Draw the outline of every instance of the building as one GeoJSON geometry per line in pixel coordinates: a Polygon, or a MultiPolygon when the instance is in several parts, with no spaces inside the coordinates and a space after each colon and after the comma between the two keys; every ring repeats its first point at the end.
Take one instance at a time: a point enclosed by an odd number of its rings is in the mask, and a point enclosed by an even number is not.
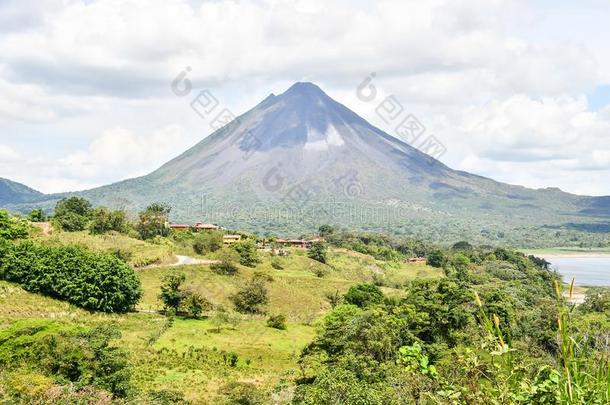
{"type": "Polygon", "coordinates": [[[182,224],[170,224],[169,227],[170,229],[175,230],[188,230],[190,229],[190,225],[182,224]]]}
{"type": "Polygon", "coordinates": [[[411,263],[422,264],[426,264],[427,262],[426,258],[424,257],[412,257],[408,259],[408,262],[411,263]]]}
{"type": "Polygon", "coordinates": [[[276,241],[279,245],[287,247],[294,247],[298,248],[307,249],[311,247],[311,242],[306,240],[296,239],[287,240],[283,239],[277,239],[276,241]]]}
{"type": "Polygon", "coordinates": [[[169,224],[169,228],[173,230],[192,230],[196,232],[203,231],[209,231],[218,230],[221,228],[218,226],[213,224],[199,223],[194,224],[196,225],[178,224],[169,224]]]}
{"type": "Polygon", "coordinates": [[[220,229],[220,227],[216,225],[212,224],[200,223],[196,223],[193,228],[197,231],[211,231],[220,229]]]}
{"type": "Polygon", "coordinates": [[[224,235],[223,238],[223,243],[228,245],[231,244],[235,243],[241,240],[241,235],[224,235]]]}

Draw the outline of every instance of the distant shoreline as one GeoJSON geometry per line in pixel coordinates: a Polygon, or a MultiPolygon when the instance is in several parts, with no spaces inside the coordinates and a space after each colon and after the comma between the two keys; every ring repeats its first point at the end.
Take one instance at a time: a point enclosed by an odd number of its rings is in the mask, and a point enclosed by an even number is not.
{"type": "Polygon", "coordinates": [[[522,252],[527,255],[532,255],[546,259],[555,258],[591,258],[595,257],[604,258],[610,258],[610,250],[571,250],[564,248],[551,248],[547,249],[521,249],[522,252]]]}

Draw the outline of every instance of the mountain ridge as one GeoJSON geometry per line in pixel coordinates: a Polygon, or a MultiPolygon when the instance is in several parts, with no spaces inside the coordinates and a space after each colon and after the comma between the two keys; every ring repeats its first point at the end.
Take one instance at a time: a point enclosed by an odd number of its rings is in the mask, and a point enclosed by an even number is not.
{"type": "MultiPolygon", "coordinates": [[[[403,233],[432,227],[436,233],[449,232],[458,235],[480,235],[482,231],[500,235],[522,226],[546,227],[577,223],[599,225],[610,211],[610,205],[604,197],[577,196],[554,188],[538,190],[503,183],[478,175],[452,169],[415,148],[375,127],[344,105],[334,100],[314,84],[298,82],[279,95],[271,94],[255,106],[148,175],[81,192],[39,197],[34,203],[51,203],[66,195],[82,195],[95,203],[125,209],[134,212],[155,201],[166,202],[173,206],[173,219],[180,222],[205,220],[262,232],[290,231],[295,234],[309,230],[324,221],[355,228],[403,233]],[[447,229],[450,224],[461,231],[447,229]]],[[[33,206],[27,202],[13,207],[24,210],[33,206]]]]}

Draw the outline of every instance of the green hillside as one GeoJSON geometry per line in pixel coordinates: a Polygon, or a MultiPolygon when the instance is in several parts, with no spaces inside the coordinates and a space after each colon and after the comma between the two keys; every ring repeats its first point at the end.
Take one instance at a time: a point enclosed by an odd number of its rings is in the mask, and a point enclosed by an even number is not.
{"type": "Polygon", "coordinates": [[[16,204],[22,204],[41,198],[43,194],[22,184],[14,182],[0,177],[0,206],[6,206],[16,204]]]}

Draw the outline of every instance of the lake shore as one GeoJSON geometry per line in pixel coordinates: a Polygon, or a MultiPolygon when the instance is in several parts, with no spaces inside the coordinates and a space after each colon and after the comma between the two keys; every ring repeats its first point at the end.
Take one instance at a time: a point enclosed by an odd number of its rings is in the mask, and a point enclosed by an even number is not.
{"type": "Polygon", "coordinates": [[[610,258],[610,249],[596,249],[591,250],[568,248],[550,248],[548,249],[521,249],[522,252],[527,255],[532,255],[546,259],[553,258],[592,258],[596,257],[605,258],[610,258]]]}

